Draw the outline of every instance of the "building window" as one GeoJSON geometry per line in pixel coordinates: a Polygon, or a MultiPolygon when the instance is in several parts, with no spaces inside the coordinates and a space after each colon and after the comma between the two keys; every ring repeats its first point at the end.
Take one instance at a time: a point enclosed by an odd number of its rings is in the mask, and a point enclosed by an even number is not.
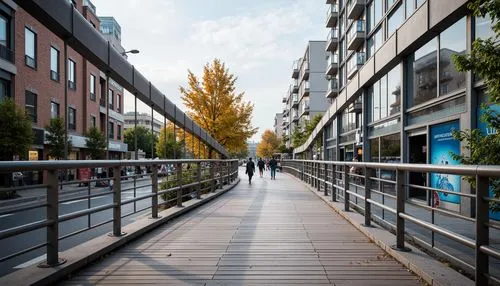
{"type": "Polygon", "coordinates": [[[11,89],[11,82],[7,80],[3,79],[0,78],[0,101],[11,97],[10,91],[11,89]]]}
{"type": "Polygon", "coordinates": [[[394,68],[387,74],[388,92],[388,98],[387,103],[389,108],[388,113],[389,116],[400,112],[401,98],[401,69],[399,64],[394,68]]]}
{"type": "Polygon", "coordinates": [[[387,29],[388,33],[387,34],[389,38],[396,30],[398,28],[401,26],[405,19],[405,17],[404,10],[402,5],[399,5],[391,14],[388,19],[387,24],[387,29]]]}
{"type": "Polygon", "coordinates": [[[373,2],[372,0],[372,5],[374,5],[373,12],[374,18],[373,23],[374,23],[372,27],[374,27],[381,21],[383,14],[383,5],[382,0],[374,0],[373,2]]]}
{"type": "Polygon", "coordinates": [[[96,126],[96,117],[92,115],[91,114],[90,121],[90,126],[93,128],[97,127],[96,126]]]}
{"type": "Polygon", "coordinates": [[[89,81],[90,98],[91,99],[89,100],[96,101],[96,77],[94,75],[90,74],[89,81]]]}
{"type": "Polygon", "coordinates": [[[76,109],[69,107],[68,110],[68,128],[71,130],[76,130],[76,109]]]}
{"type": "Polygon", "coordinates": [[[400,109],[401,72],[400,65],[395,66],[388,74],[383,76],[368,90],[369,106],[369,122],[373,122],[387,117],[391,115],[399,113],[400,109]]]}
{"type": "Polygon", "coordinates": [[[114,137],[114,123],[110,122],[108,122],[108,137],[109,139],[113,139],[114,137]]]}
{"type": "Polygon", "coordinates": [[[116,110],[119,114],[121,111],[121,96],[122,95],[118,94],[116,96],[116,110]]]}
{"type": "Polygon", "coordinates": [[[50,50],[50,66],[51,70],[50,71],[50,75],[51,79],[55,81],[59,81],[59,51],[53,47],[51,47],[50,50]]]}
{"type": "Polygon", "coordinates": [[[68,88],[74,90],[76,90],[76,64],[73,60],[69,59],[68,60],[68,88]]]}
{"type": "Polygon", "coordinates": [[[30,67],[35,69],[37,66],[37,59],[36,55],[37,49],[36,50],[37,40],[37,35],[31,30],[26,27],[25,30],[25,64],[30,67]]]}
{"type": "Polygon", "coordinates": [[[440,95],[444,95],[457,90],[464,89],[466,85],[465,78],[465,72],[458,72],[452,60],[452,56],[465,54],[466,50],[466,18],[464,17],[440,34],[439,73],[440,95]]]}
{"type": "Polygon", "coordinates": [[[121,125],[118,124],[117,127],[117,140],[121,140],[121,132],[122,134],[121,129],[121,125]]]}
{"type": "Polygon", "coordinates": [[[2,15],[0,15],[0,58],[2,58],[12,63],[14,62],[14,56],[13,52],[11,48],[11,43],[10,39],[11,33],[10,28],[11,30],[11,24],[10,26],[11,19],[6,17],[2,15]]]}
{"type": "Polygon", "coordinates": [[[483,39],[487,39],[494,36],[495,34],[493,31],[490,17],[487,14],[484,18],[482,17],[476,17],[475,20],[475,24],[474,28],[475,34],[475,39],[479,39],[479,38],[483,39]]]}
{"type": "Polygon", "coordinates": [[[113,110],[114,106],[114,95],[113,90],[109,89],[108,92],[108,101],[109,109],[113,110]]]}
{"type": "Polygon", "coordinates": [[[54,102],[49,103],[51,104],[51,119],[58,118],[60,113],[59,112],[59,104],[54,102]]]}
{"type": "Polygon", "coordinates": [[[409,64],[409,72],[410,80],[408,81],[410,86],[408,90],[412,93],[408,97],[408,107],[414,106],[420,104],[437,97],[437,39],[435,38],[419,49],[410,57],[409,64]]]}
{"type": "Polygon", "coordinates": [[[37,96],[36,94],[29,91],[25,91],[25,110],[27,115],[31,120],[31,121],[36,123],[37,121],[37,96]]]}

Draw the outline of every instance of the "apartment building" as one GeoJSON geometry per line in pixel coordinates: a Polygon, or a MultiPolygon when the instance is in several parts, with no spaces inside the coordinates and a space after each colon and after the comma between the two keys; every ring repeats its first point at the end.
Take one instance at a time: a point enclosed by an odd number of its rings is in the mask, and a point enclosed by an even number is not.
{"type": "Polygon", "coordinates": [[[283,127],[283,113],[276,113],[274,119],[274,123],[273,125],[274,131],[279,139],[283,138],[282,137],[283,127]]]}
{"type": "Polygon", "coordinates": [[[284,105],[283,108],[283,133],[287,139],[286,146],[291,147],[291,136],[297,127],[303,126],[317,114],[322,114],[327,110],[329,103],[325,96],[327,88],[327,81],[325,77],[325,71],[326,67],[325,58],[327,54],[325,51],[326,41],[309,41],[302,57],[293,63],[292,78],[292,83],[289,88],[282,101],[284,105]]]}
{"type": "MultiPolygon", "coordinates": [[[[60,117],[66,119],[68,136],[73,144],[67,158],[79,160],[87,158],[84,133],[91,127],[95,126],[101,129],[109,139],[109,156],[113,159],[120,159],[127,150],[127,145],[123,143],[122,133],[123,123],[123,89],[110,79],[108,85],[106,75],[65,44],[64,40],[57,37],[43,25],[10,0],[1,0],[0,5],[0,40],[0,98],[12,97],[17,105],[23,107],[31,119],[35,138],[28,155],[22,156],[31,160],[45,160],[50,159],[47,154],[49,147],[45,139],[45,129],[51,118],[60,117]],[[108,111],[109,106],[109,121],[106,122],[108,111]],[[108,100],[105,99],[108,92],[108,100]]],[[[96,29],[100,29],[100,21],[96,14],[95,6],[88,0],[61,1],[61,5],[70,5],[96,29]]],[[[36,174],[31,177],[33,182],[41,182],[42,178],[36,174]]]]}
{"type": "MultiPolygon", "coordinates": [[[[351,161],[355,156],[359,161],[421,163],[452,165],[459,164],[449,153],[463,153],[463,145],[451,136],[453,130],[464,130],[477,127],[486,134],[497,131],[490,130],[479,120],[484,111],[480,105],[487,102],[482,80],[470,72],[458,72],[452,61],[452,55],[470,52],[473,39],[492,37],[491,20],[473,17],[466,7],[468,1],[450,0],[328,0],[326,25],[329,29],[326,51],[330,53],[329,66],[326,71],[329,81],[326,97],[332,99],[332,104],[321,122],[304,145],[295,149],[295,157],[310,158],[322,151],[325,160],[351,161]],[[320,137],[325,138],[319,151],[314,146],[320,137]]],[[[424,175],[416,173],[410,175],[409,184],[439,188],[444,179],[447,189],[467,194],[471,192],[470,186],[457,176],[424,175]]],[[[439,193],[440,207],[467,215],[472,213],[471,199],[439,193]]],[[[410,199],[425,203],[431,202],[432,193],[416,188],[409,188],[407,195],[410,199]]],[[[387,172],[376,175],[388,179],[394,179],[394,173],[387,172]]],[[[500,110],[499,106],[491,105],[495,110],[500,110]]]]}
{"type": "MultiPolygon", "coordinates": [[[[157,119],[153,118],[153,122],[152,123],[152,118],[150,114],[144,113],[137,113],[137,126],[141,126],[149,130],[151,130],[153,123],[153,134],[157,135],[157,137],[160,133],[160,131],[164,124],[163,122],[157,119]]],[[[124,114],[124,129],[126,130],[132,128],[134,128],[136,124],[136,117],[135,112],[128,112],[124,114]]]]}

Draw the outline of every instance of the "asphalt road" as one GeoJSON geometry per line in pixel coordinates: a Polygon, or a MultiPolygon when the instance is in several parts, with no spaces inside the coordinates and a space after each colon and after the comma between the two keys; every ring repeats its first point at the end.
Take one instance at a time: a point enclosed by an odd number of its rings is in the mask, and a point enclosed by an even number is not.
{"type": "MultiPolygon", "coordinates": [[[[46,233],[45,228],[36,230],[9,238],[0,240],[0,257],[4,257],[36,245],[45,242],[46,238],[46,233]]],[[[0,216],[0,231],[27,224],[43,220],[46,218],[46,209],[44,207],[16,213],[11,213],[0,216]]],[[[90,225],[95,225],[108,220],[112,219],[112,209],[108,209],[91,215],[82,217],[60,223],[59,230],[59,236],[63,236],[77,231],[86,228],[90,225]]],[[[15,270],[21,268],[44,261],[45,247],[41,248],[0,263],[0,277],[15,270]]],[[[112,203],[113,199],[112,194],[108,194],[87,199],[79,199],[72,201],[61,203],[59,210],[60,215],[68,214],[74,212],[88,209],[88,206],[93,207],[101,206],[112,203]]],[[[112,229],[112,223],[106,224],[70,237],[60,241],[60,251],[66,250],[88,240],[110,232],[112,229]]],[[[140,209],[151,206],[151,198],[137,201],[135,205],[132,203],[122,206],[122,216],[140,209]]],[[[146,185],[150,184],[150,180],[137,181],[136,197],[151,193],[151,187],[146,185]]],[[[150,208],[142,212],[134,214],[122,219],[122,225],[127,225],[134,221],[137,217],[150,213],[150,208]]],[[[122,191],[122,201],[134,198],[134,190],[122,191]]],[[[104,193],[110,190],[106,188],[92,189],[92,194],[104,193]]],[[[134,186],[132,180],[122,182],[122,189],[134,186]]],[[[82,193],[73,195],[73,197],[82,196],[82,193]]]]}

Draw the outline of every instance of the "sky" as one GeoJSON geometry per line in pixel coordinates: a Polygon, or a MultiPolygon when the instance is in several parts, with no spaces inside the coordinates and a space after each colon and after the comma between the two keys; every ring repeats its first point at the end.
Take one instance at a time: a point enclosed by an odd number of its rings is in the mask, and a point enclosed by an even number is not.
{"type": "MultiPolygon", "coordinates": [[[[143,0],[91,0],[96,7],[98,16],[113,16],[122,27],[122,45],[126,50],[138,49],[141,53],[129,55],[128,60],[173,102],[185,110],[180,97],[179,86],[187,86],[187,73],[188,69],[200,76],[204,65],[216,58],[222,60],[231,73],[237,75],[236,90],[245,93],[244,100],[254,103],[253,125],[259,128],[258,132],[251,140],[258,141],[265,130],[273,128],[274,115],[282,111],[282,99],[291,81],[291,74],[293,61],[303,56],[308,40],[325,40],[328,32],[325,26],[327,6],[324,1],[309,0],[143,0]]],[[[134,105],[132,95],[125,95],[124,111],[133,111],[134,105]]],[[[139,104],[139,111],[151,112],[147,106],[139,104]]]]}

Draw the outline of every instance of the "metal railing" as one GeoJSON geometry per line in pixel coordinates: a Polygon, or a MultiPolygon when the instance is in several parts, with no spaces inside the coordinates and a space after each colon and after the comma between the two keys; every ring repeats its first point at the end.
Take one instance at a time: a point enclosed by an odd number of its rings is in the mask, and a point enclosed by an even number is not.
{"type": "Polygon", "coordinates": [[[152,219],[157,218],[160,209],[174,206],[182,207],[183,202],[192,199],[200,199],[202,194],[213,192],[237,179],[238,173],[238,160],[122,160],[100,161],[96,160],[82,161],[73,161],[30,161],[0,162],[0,174],[9,176],[13,173],[35,171],[43,173],[44,184],[29,186],[0,188],[0,194],[19,192],[29,189],[36,189],[44,194],[45,200],[39,197],[31,202],[0,208],[0,216],[23,214],[31,210],[42,210],[41,220],[22,223],[6,228],[0,226],[0,244],[5,245],[5,239],[18,239],[33,231],[38,231],[38,235],[45,230],[42,241],[26,245],[21,249],[3,249],[0,263],[4,262],[36,250],[44,250],[47,259],[43,266],[57,266],[65,261],[59,257],[60,241],[99,227],[107,226],[111,231],[110,235],[122,236],[122,219],[134,215],[150,211],[152,219]],[[78,168],[80,179],[62,183],[60,174],[78,168]],[[84,204],[84,208],[59,213],[68,205],[74,203],[84,204]],[[92,201],[96,198],[107,198],[107,202],[97,205],[92,201]],[[92,215],[100,213],[99,219],[92,215]],[[88,171],[83,176],[81,170],[88,171]],[[69,187],[71,191],[62,191],[69,187]],[[75,229],[78,224],[83,227],[75,229]]]}
{"type": "Polygon", "coordinates": [[[299,160],[282,161],[283,169],[322,192],[334,202],[343,202],[344,211],[356,210],[364,215],[364,223],[368,228],[373,220],[396,234],[395,249],[408,250],[405,244],[405,238],[448,261],[475,277],[476,285],[486,285],[490,282],[499,283],[500,270],[497,266],[500,262],[500,223],[490,218],[490,203],[500,203],[498,198],[490,197],[489,192],[490,180],[500,178],[500,166],[449,166],[422,164],[346,162],[299,160]],[[414,174],[450,176],[456,175],[476,178],[475,192],[463,193],[416,184],[412,179],[414,174]],[[470,203],[473,215],[465,215],[437,205],[439,194],[447,196],[458,196],[462,201],[470,203]],[[427,201],[410,198],[411,193],[422,192],[426,195],[427,201]],[[441,219],[445,223],[438,223],[437,218],[441,219]]]}

